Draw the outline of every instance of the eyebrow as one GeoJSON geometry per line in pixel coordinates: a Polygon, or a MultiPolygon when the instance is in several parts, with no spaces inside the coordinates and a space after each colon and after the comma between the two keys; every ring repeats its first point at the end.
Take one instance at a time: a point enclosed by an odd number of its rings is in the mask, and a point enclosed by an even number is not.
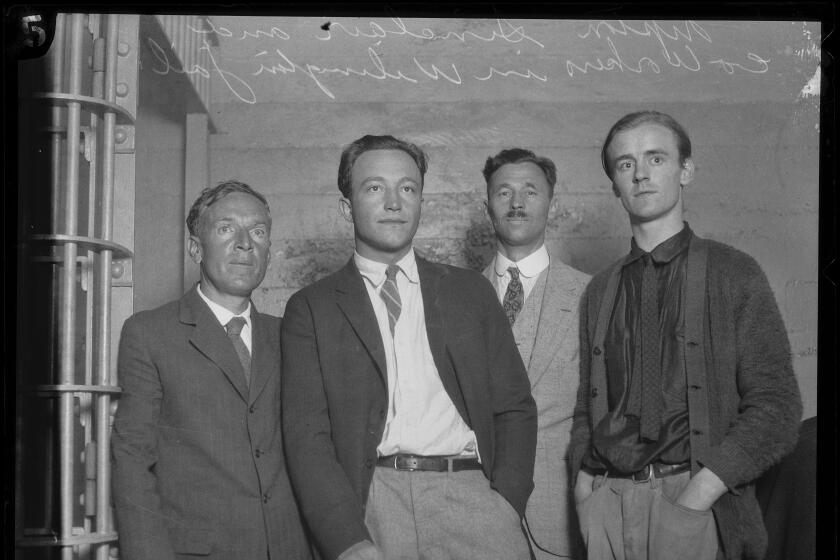
{"type": "MultiPolygon", "coordinates": [[[[384,177],[380,176],[372,176],[364,178],[361,182],[360,185],[373,181],[383,182],[383,183],[387,182],[384,177]]],[[[408,176],[404,176],[397,181],[397,185],[403,183],[407,181],[417,184],[420,182],[415,179],[408,176]]]]}
{"type": "MultiPolygon", "coordinates": [[[[669,155],[669,153],[666,149],[656,148],[658,149],[653,149],[645,151],[643,155],[645,156],[656,155],[669,155]]],[[[634,155],[628,154],[623,154],[613,158],[617,161],[623,159],[635,159],[634,155]]]]}

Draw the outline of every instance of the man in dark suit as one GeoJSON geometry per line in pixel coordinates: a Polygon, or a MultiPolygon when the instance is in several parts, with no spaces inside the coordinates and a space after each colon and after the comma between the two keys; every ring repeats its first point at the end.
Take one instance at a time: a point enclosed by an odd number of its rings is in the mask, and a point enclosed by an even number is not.
{"type": "Polygon", "coordinates": [[[279,319],[256,311],[248,297],[264,278],[269,258],[271,220],[266,199],[243,183],[231,181],[204,190],[188,212],[189,254],[200,267],[200,283],[179,300],[150,311],[139,312],[126,321],[120,341],[118,376],[123,390],[112,434],[113,489],[121,556],[125,560],[164,560],[197,555],[220,560],[308,559],[310,555],[284,464],[279,413],[279,319]]]}
{"type": "Polygon", "coordinates": [[[344,148],[338,174],[342,213],[354,226],[356,252],[344,268],[295,294],[288,302],[282,332],[283,364],[283,422],[290,476],[304,516],[322,554],[328,560],[400,558],[437,559],[528,559],[528,544],[519,524],[531,491],[536,441],[536,410],[528,379],[506,318],[490,285],[478,273],[426,261],[415,254],[411,245],[419,222],[426,159],[419,147],[389,136],[364,136],[344,148]]]}

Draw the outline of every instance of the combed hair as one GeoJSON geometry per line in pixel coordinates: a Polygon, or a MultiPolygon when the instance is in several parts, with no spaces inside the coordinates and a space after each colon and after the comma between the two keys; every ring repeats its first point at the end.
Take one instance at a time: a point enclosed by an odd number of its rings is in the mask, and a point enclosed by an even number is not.
{"type": "Polygon", "coordinates": [[[214,187],[207,187],[202,190],[198,197],[192,205],[186,219],[186,224],[191,235],[199,235],[200,221],[202,216],[207,209],[219,200],[232,193],[236,192],[240,192],[248,194],[256,198],[264,205],[266,212],[270,217],[270,211],[268,203],[265,197],[245,183],[233,180],[229,180],[218,184],[214,187]]]}
{"type": "Polygon", "coordinates": [[[487,158],[483,170],[483,174],[489,190],[490,178],[498,169],[507,164],[516,164],[530,162],[538,166],[543,172],[550,188],[550,192],[553,196],[554,187],[556,183],[556,167],[553,161],[545,157],[538,156],[533,152],[529,150],[521,148],[509,148],[501,151],[495,155],[487,158]]]}
{"type": "Polygon", "coordinates": [[[338,187],[342,195],[346,198],[351,198],[352,193],[351,174],[354,163],[363,153],[373,150],[400,150],[408,154],[413,160],[419,169],[421,177],[421,189],[423,185],[423,179],[427,170],[427,156],[422,149],[412,143],[387,135],[366,135],[343,147],[338,173],[338,187]]]}
{"type": "Polygon", "coordinates": [[[609,146],[616,134],[646,124],[658,124],[667,128],[672,131],[676,138],[679,158],[681,166],[691,155],[692,149],[689,137],[684,128],[671,116],[661,112],[650,110],[629,113],[616,122],[609,131],[602,146],[601,155],[602,165],[608,177],[612,180],[612,172],[607,154],[609,146]]]}

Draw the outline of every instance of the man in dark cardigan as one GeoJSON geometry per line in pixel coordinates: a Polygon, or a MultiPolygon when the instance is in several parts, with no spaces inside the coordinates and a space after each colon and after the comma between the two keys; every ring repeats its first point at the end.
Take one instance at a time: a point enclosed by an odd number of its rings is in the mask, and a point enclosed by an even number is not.
{"type": "Polygon", "coordinates": [[[753,258],[729,246],[697,237],[683,220],[683,188],[694,176],[689,137],[672,117],[652,110],[626,115],[611,128],[602,147],[602,163],[631,221],[631,253],[592,278],[581,303],[580,382],[569,453],[578,515],[589,558],[659,558],[710,559],[763,558],[768,540],[752,483],[794,446],[802,410],[785,328],[767,278],[753,258]]]}

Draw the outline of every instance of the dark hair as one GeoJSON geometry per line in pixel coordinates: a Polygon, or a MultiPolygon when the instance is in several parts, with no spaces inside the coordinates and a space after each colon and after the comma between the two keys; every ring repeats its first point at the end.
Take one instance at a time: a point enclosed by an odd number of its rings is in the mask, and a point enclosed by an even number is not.
{"type": "Polygon", "coordinates": [[[543,172],[549,187],[549,192],[553,195],[556,178],[556,166],[549,158],[537,156],[534,152],[521,148],[509,148],[501,151],[496,155],[487,158],[483,171],[483,175],[487,184],[489,189],[490,178],[502,165],[530,162],[538,166],[543,172]]]}
{"type": "Polygon", "coordinates": [[[424,176],[427,170],[427,157],[423,150],[414,144],[401,140],[389,135],[366,135],[343,147],[338,173],[338,187],[344,197],[349,199],[352,195],[351,172],[356,160],[365,152],[373,150],[401,150],[408,154],[413,160],[419,169],[421,177],[421,189],[424,176]]]}
{"type": "Polygon", "coordinates": [[[203,189],[198,197],[192,205],[186,219],[186,224],[191,235],[197,235],[200,228],[200,221],[203,214],[207,209],[219,200],[232,193],[236,192],[240,192],[248,194],[256,198],[265,206],[266,212],[270,217],[270,211],[268,203],[265,197],[245,183],[233,180],[227,180],[213,187],[207,187],[203,189]]]}
{"type": "Polygon", "coordinates": [[[658,124],[667,128],[673,133],[676,139],[680,164],[684,164],[686,160],[691,157],[691,142],[685,129],[670,115],[656,111],[649,110],[630,113],[618,120],[609,131],[602,146],[601,155],[602,165],[608,177],[612,179],[610,164],[607,160],[607,151],[611,142],[617,133],[650,123],[658,124]]]}

